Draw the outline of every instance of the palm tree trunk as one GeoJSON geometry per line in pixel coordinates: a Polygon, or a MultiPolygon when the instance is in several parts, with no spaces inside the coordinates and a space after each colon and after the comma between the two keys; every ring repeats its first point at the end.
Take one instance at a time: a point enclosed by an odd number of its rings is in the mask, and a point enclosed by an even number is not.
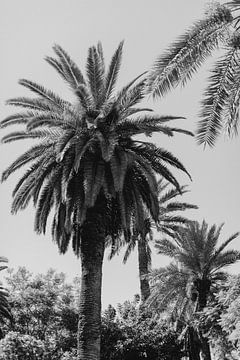
{"type": "Polygon", "coordinates": [[[141,297],[141,301],[144,302],[150,295],[150,288],[148,279],[144,277],[148,274],[149,267],[148,269],[148,259],[146,247],[146,242],[140,238],[137,243],[138,243],[138,257],[139,271],[140,287],[141,297]]]}
{"type": "MultiPolygon", "coordinates": [[[[199,287],[198,291],[199,295],[198,304],[198,311],[203,311],[204,309],[207,305],[207,298],[210,288],[210,281],[206,279],[199,281],[199,287]]],[[[203,332],[200,328],[199,334],[201,345],[201,355],[203,360],[211,360],[211,354],[209,342],[207,337],[203,336],[203,332]]]]}
{"type": "Polygon", "coordinates": [[[207,338],[202,336],[202,334],[200,334],[201,348],[201,355],[203,360],[211,360],[211,355],[209,343],[207,338]]]}
{"type": "Polygon", "coordinates": [[[200,346],[198,338],[194,329],[195,328],[189,327],[188,336],[188,350],[189,360],[200,360],[200,346]]]}
{"type": "Polygon", "coordinates": [[[85,222],[81,232],[81,246],[80,244],[81,267],[82,271],[81,276],[81,286],[79,304],[78,344],[78,360],[100,360],[100,338],[101,316],[101,298],[102,276],[102,268],[104,252],[104,247],[105,235],[103,225],[101,221],[101,216],[97,216],[92,211],[92,216],[85,222]],[[96,221],[98,217],[100,221],[96,221]]]}

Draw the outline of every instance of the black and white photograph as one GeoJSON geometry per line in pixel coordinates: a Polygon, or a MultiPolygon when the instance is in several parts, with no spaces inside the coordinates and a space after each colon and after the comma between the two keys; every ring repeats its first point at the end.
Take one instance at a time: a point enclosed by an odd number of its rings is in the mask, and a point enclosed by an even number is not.
{"type": "Polygon", "coordinates": [[[0,239],[0,360],[240,360],[240,352],[240,56],[240,0],[221,1],[195,0],[40,0],[0,0],[0,239]]]}

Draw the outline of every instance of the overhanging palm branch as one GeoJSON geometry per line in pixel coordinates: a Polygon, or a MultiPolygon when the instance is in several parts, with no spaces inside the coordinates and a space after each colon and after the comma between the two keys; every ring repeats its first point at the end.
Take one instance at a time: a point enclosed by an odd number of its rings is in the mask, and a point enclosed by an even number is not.
{"type": "Polygon", "coordinates": [[[216,49],[220,49],[224,53],[212,68],[209,83],[203,97],[197,133],[197,142],[201,144],[213,146],[221,133],[225,131],[231,136],[237,134],[238,130],[239,116],[240,86],[239,48],[240,42],[239,32],[240,10],[239,1],[237,0],[221,5],[218,4],[213,12],[209,11],[204,19],[197,22],[177,41],[168,49],[166,53],[158,58],[148,76],[148,90],[154,97],[158,96],[162,96],[170,90],[180,84],[185,85],[185,84],[213,52],[216,49]]]}
{"type": "Polygon", "coordinates": [[[207,57],[211,55],[212,51],[218,47],[221,40],[225,38],[229,23],[232,21],[232,16],[230,11],[226,7],[222,6],[223,7],[218,7],[214,13],[204,19],[197,22],[183,35],[174,43],[170,46],[168,50],[156,60],[148,76],[148,91],[155,97],[164,95],[170,90],[180,84],[184,85],[200,67],[207,57]]]}

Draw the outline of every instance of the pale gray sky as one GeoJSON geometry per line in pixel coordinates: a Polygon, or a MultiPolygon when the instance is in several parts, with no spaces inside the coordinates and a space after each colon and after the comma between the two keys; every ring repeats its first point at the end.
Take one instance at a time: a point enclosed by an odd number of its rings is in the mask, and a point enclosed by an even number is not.
{"type": "MultiPolygon", "coordinates": [[[[62,95],[68,97],[70,92],[54,70],[42,59],[47,55],[52,55],[52,45],[56,43],[62,46],[83,69],[88,47],[102,41],[107,61],[121,40],[125,39],[123,63],[119,78],[119,86],[123,85],[140,73],[149,68],[156,57],[180,34],[195,20],[201,17],[206,6],[206,0],[124,0],[120,1],[108,0],[40,0],[0,0],[0,38],[1,50],[0,67],[1,71],[0,86],[0,111],[2,119],[17,109],[5,106],[5,99],[30,94],[17,84],[18,78],[26,78],[40,83],[62,95]]],[[[152,140],[170,150],[185,164],[193,179],[192,184],[187,177],[175,172],[181,184],[188,184],[192,192],[183,198],[198,205],[200,210],[187,213],[199,221],[205,218],[209,224],[225,222],[222,240],[240,229],[240,191],[239,187],[240,173],[239,151],[240,147],[240,139],[227,140],[222,138],[213,150],[204,150],[195,144],[194,139],[179,135],[171,139],[166,139],[162,136],[154,136],[152,140]]],[[[22,265],[35,272],[44,272],[50,267],[66,272],[70,279],[79,274],[80,264],[70,250],[66,256],[58,255],[57,246],[51,242],[49,231],[45,237],[36,235],[33,231],[34,208],[30,207],[16,216],[10,215],[11,192],[20,174],[19,171],[0,187],[0,208],[1,228],[0,255],[8,256],[10,267],[22,265]]],[[[204,68],[185,89],[178,89],[167,96],[164,100],[156,101],[153,105],[157,113],[186,116],[187,120],[181,120],[178,125],[194,131],[196,127],[201,94],[206,82],[206,72],[204,68]]],[[[103,290],[103,307],[110,303],[115,304],[131,297],[139,291],[138,286],[136,255],[132,255],[127,265],[122,265],[120,256],[110,262],[106,261],[104,267],[103,290]]],[[[1,145],[0,156],[0,171],[4,170],[10,162],[29,145],[20,142],[17,144],[1,145]]],[[[154,256],[154,266],[163,266],[167,260],[159,256],[154,256]]],[[[240,250],[240,238],[233,244],[240,250]]],[[[232,270],[239,271],[240,264],[232,270]]]]}

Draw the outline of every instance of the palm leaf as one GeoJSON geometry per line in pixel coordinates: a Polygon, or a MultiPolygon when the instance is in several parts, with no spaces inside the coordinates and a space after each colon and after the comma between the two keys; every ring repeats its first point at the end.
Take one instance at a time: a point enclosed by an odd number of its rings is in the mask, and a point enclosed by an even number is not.
{"type": "Polygon", "coordinates": [[[55,61],[54,63],[50,61],[51,65],[55,64],[54,68],[55,67],[57,71],[61,74],[61,70],[63,71],[64,77],[73,89],[74,91],[81,84],[85,84],[85,81],[83,76],[79,68],[78,67],[66,52],[66,51],[62,49],[59,45],[54,45],[53,49],[59,58],[60,64],[55,61]],[[61,63],[61,69],[59,66],[61,63]]]}
{"type": "Polygon", "coordinates": [[[209,17],[206,18],[197,22],[168,49],[165,54],[157,59],[151,71],[148,76],[148,90],[152,95],[153,97],[162,96],[180,83],[184,84],[195,73],[205,60],[207,56],[211,55],[212,51],[216,48],[224,35],[224,31],[232,20],[231,12],[226,7],[222,6],[217,8],[216,12],[209,17]]]}
{"type": "Polygon", "coordinates": [[[107,101],[111,95],[117,80],[117,78],[121,64],[122,55],[123,41],[121,41],[116,51],[113,56],[109,67],[108,72],[106,76],[105,85],[105,98],[107,101]]]}
{"type": "Polygon", "coordinates": [[[43,86],[39,85],[36,83],[25,79],[21,79],[20,81],[19,79],[19,84],[27,88],[35,93],[39,95],[54,105],[62,109],[65,109],[66,103],[65,101],[51,91],[50,90],[46,90],[43,86]]]}
{"type": "Polygon", "coordinates": [[[87,72],[88,84],[91,91],[92,96],[95,102],[96,107],[98,107],[102,98],[104,91],[104,70],[102,66],[102,62],[101,58],[98,53],[97,49],[93,46],[94,47],[89,48],[87,62],[87,67],[86,65],[87,72]]]}
{"type": "Polygon", "coordinates": [[[199,123],[199,125],[197,133],[198,143],[213,146],[222,129],[224,124],[222,116],[230,94],[231,94],[234,84],[236,78],[235,73],[238,72],[238,48],[232,47],[224,57],[223,57],[217,62],[212,71],[212,75],[209,80],[209,86],[205,92],[205,96],[202,102],[202,110],[200,115],[202,119],[199,123]]]}

